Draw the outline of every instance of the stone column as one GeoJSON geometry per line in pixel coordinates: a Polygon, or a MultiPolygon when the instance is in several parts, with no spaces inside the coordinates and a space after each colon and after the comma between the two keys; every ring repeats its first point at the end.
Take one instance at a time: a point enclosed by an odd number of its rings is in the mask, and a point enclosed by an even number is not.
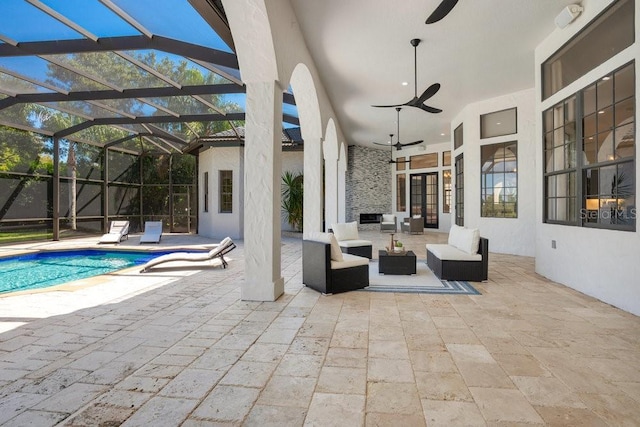
{"type": "Polygon", "coordinates": [[[244,222],[245,280],[241,288],[241,299],[255,301],[275,301],[284,291],[284,280],[281,274],[281,224],[280,220],[281,202],[281,174],[282,126],[282,91],[274,80],[273,82],[247,82],[246,99],[246,131],[244,157],[244,222]]]}

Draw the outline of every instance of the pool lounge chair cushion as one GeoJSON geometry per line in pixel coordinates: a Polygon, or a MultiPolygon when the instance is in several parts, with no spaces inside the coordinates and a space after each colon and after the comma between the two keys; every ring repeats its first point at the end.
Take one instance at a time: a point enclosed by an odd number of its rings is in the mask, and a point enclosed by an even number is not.
{"type": "Polygon", "coordinates": [[[145,224],[144,234],[141,237],[139,243],[159,243],[162,235],[163,225],[162,221],[146,221],[145,224]]]}
{"type": "Polygon", "coordinates": [[[129,221],[118,220],[118,221],[111,221],[109,232],[101,237],[98,243],[120,243],[124,239],[128,239],[129,225],[129,221]]]}
{"type": "Polygon", "coordinates": [[[163,255],[151,260],[144,265],[140,273],[146,272],[151,268],[165,263],[178,261],[195,262],[202,262],[217,259],[221,260],[223,268],[226,268],[228,264],[224,257],[224,255],[228,253],[236,247],[231,238],[226,236],[215,248],[208,252],[204,253],[199,253],[177,252],[163,255]]]}

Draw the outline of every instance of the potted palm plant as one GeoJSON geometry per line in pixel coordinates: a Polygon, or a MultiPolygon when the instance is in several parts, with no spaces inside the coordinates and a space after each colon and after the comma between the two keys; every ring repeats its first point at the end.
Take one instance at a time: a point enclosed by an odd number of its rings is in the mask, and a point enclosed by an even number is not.
{"type": "Polygon", "coordinates": [[[303,173],[287,171],[282,174],[282,205],[283,215],[289,225],[296,231],[301,232],[303,223],[303,173]]]}

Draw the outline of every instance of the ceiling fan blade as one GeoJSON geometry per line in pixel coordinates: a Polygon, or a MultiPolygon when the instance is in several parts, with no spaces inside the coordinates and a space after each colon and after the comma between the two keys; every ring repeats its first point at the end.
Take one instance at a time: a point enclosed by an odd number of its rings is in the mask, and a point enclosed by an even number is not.
{"type": "Polygon", "coordinates": [[[458,0],[442,0],[438,7],[434,11],[427,19],[425,23],[428,24],[432,24],[437,22],[444,18],[453,8],[457,4],[458,0]]]}
{"type": "Polygon", "coordinates": [[[420,140],[416,141],[408,143],[402,143],[399,145],[404,146],[410,146],[419,144],[423,142],[423,140],[420,140]]]}
{"type": "Polygon", "coordinates": [[[439,90],[441,86],[439,83],[434,83],[425,90],[419,98],[415,102],[415,106],[422,104],[427,100],[436,94],[439,90]]]}
{"type": "Polygon", "coordinates": [[[372,105],[372,107],[381,108],[385,108],[398,107],[403,106],[408,104],[397,104],[395,105],[372,105]]]}
{"type": "Polygon", "coordinates": [[[417,107],[427,112],[437,114],[437,113],[441,113],[443,110],[425,105],[423,104],[417,107]]]}

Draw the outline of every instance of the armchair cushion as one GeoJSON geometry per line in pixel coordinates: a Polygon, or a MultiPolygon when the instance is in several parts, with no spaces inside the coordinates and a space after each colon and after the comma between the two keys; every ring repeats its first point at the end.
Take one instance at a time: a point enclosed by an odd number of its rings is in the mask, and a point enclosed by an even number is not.
{"type": "Polygon", "coordinates": [[[329,243],[331,246],[331,261],[343,262],[343,254],[336,238],[333,233],[311,232],[309,240],[311,240],[325,243],[329,243]]]}
{"type": "Polygon", "coordinates": [[[348,223],[338,223],[332,224],[332,229],[335,236],[337,240],[341,242],[347,240],[357,240],[359,237],[358,233],[357,222],[353,221],[348,223]]]}
{"type": "Polygon", "coordinates": [[[383,213],[381,222],[384,223],[395,223],[396,219],[396,216],[392,214],[384,214],[383,213]]]}
{"type": "Polygon", "coordinates": [[[367,240],[354,239],[354,240],[339,241],[339,246],[342,247],[347,248],[365,246],[372,246],[372,242],[368,240],[367,240]]]}
{"type": "Polygon", "coordinates": [[[331,260],[331,270],[362,266],[368,266],[369,260],[370,259],[359,256],[350,254],[343,254],[343,261],[339,261],[331,260]]]}

